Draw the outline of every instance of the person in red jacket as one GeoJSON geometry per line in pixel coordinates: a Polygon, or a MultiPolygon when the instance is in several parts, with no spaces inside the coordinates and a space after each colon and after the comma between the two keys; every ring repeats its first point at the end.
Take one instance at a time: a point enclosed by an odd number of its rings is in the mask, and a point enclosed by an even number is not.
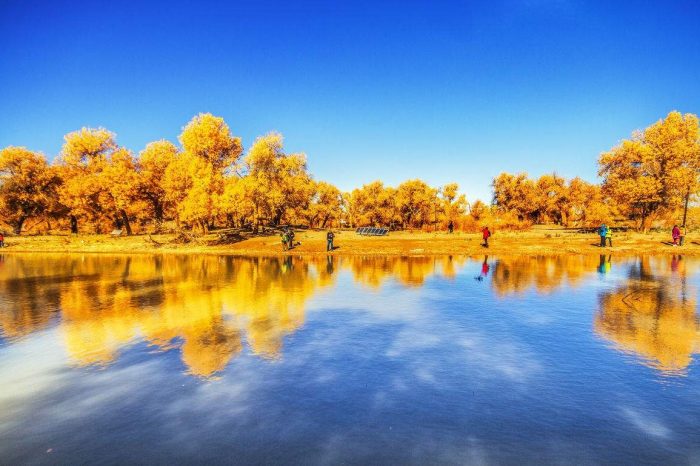
{"type": "Polygon", "coordinates": [[[482,229],[482,233],[483,239],[484,241],[483,246],[487,248],[489,247],[488,241],[489,237],[490,239],[491,233],[488,227],[489,226],[486,226],[482,229]]]}
{"type": "Polygon", "coordinates": [[[0,248],[4,247],[4,236],[2,232],[0,232],[0,248]]]}
{"type": "Polygon", "coordinates": [[[676,246],[680,243],[679,242],[681,236],[681,232],[678,226],[674,225],[672,232],[673,245],[676,246]]]}

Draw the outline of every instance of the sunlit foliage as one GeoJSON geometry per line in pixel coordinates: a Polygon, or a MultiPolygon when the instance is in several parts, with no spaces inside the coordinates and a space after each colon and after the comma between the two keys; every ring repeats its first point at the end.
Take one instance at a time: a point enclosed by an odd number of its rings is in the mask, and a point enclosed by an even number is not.
{"type": "Polygon", "coordinates": [[[15,233],[20,233],[26,220],[35,219],[49,212],[53,207],[53,203],[57,196],[56,189],[61,182],[55,170],[48,165],[43,155],[30,151],[25,148],[11,146],[0,150],[0,214],[13,229],[15,233]]]}
{"type": "Polygon", "coordinates": [[[493,200],[488,204],[476,199],[470,205],[456,182],[434,187],[419,179],[410,179],[391,187],[379,179],[346,193],[329,183],[312,179],[305,154],[285,152],[283,135],[274,131],[257,138],[247,150],[222,118],[206,113],[198,114],[181,130],[178,146],[166,140],[151,142],[136,156],[128,149],[118,145],[115,134],[103,128],[84,128],[67,134],[60,154],[50,166],[42,155],[13,145],[2,150],[0,169],[0,220],[18,234],[27,229],[103,233],[118,228],[128,233],[168,229],[207,233],[213,227],[261,228],[289,224],[314,228],[376,226],[403,229],[445,230],[450,222],[456,230],[479,231],[485,224],[497,229],[523,229],[535,224],[553,223],[572,228],[635,222],[644,229],[655,223],[680,223],[684,207],[693,215],[700,184],[700,132],[696,115],[674,112],[599,157],[602,186],[578,178],[566,179],[552,172],[533,179],[526,173],[501,173],[493,179],[493,200]]]}
{"type": "Polygon", "coordinates": [[[697,115],[683,114],[673,111],[666,118],[655,123],[644,130],[635,132],[630,140],[623,140],[621,144],[602,154],[599,160],[599,173],[603,178],[603,190],[628,216],[639,220],[641,229],[648,228],[649,222],[662,212],[680,208],[686,197],[696,194],[698,189],[698,176],[700,172],[700,134],[697,115]]]}

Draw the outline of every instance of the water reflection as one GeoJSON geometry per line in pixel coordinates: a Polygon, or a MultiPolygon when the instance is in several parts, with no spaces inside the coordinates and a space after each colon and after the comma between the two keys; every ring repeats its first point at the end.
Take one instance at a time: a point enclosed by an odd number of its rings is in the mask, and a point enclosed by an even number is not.
{"type": "Polygon", "coordinates": [[[3,337],[14,340],[46,327],[60,310],[59,328],[71,359],[80,366],[111,364],[124,348],[141,338],[160,351],[180,348],[182,360],[191,374],[208,378],[223,369],[243,348],[245,342],[253,353],[268,360],[281,357],[284,337],[304,325],[305,304],[309,298],[334,282],[336,268],[350,268],[356,281],[371,288],[377,288],[391,278],[407,286],[420,286],[427,276],[434,274],[451,277],[466,259],[440,258],[399,258],[373,257],[344,260],[331,257],[303,260],[290,257],[242,259],[211,256],[125,256],[119,257],[83,256],[77,259],[70,256],[7,256],[0,273],[1,308],[0,313],[0,331],[3,337]]]}
{"type": "MultiPolygon", "coordinates": [[[[473,259],[462,257],[322,257],[305,259],[293,258],[240,258],[209,256],[48,256],[14,255],[0,257],[0,335],[10,343],[56,324],[72,362],[79,366],[107,366],[132,344],[144,340],[157,351],[178,350],[188,373],[204,378],[215,376],[247,348],[261,359],[276,360],[282,356],[285,337],[303,327],[308,300],[335,285],[340,272],[347,271],[356,285],[376,291],[391,281],[407,288],[421,288],[431,276],[453,281],[463,269],[500,297],[518,297],[529,291],[545,296],[567,287],[574,289],[599,276],[607,280],[617,268],[611,256],[508,257],[473,259]]],[[[614,287],[598,292],[598,308],[593,317],[594,331],[618,350],[637,355],[649,365],[667,374],[683,374],[700,347],[696,289],[688,283],[689,265],[682,257],[622,259],[619,268],[626,271],[614,287]]]]}
{"type": "Polygon", "coordinates": [[[673,255],[670,259],[657,259],[655,268],[650,257],[640,258],[629,268],[628,278],[613,290],[602,292],[599,297],[600,305],[594,319],[594,328],[598,334],[615,344],[618,349],[641,356],[645,363],[669,375],[682,375],[691,362],[693,355],[700,351],[700,327],[696,313],[697,305],[697,291],[688,284],[686,262],[682,257],[673,255]]]}
{"type": "Polygon", "coordinates": [[[594,256],[530,256],[508,257],[499,258],[495,263],[492,274],[492,283],[494,292],[500,296],[506,296],[514,294],[521,294],[532,289],[541,294],[549,294],[565,286],[576,287],[595,270],[599,267],[598,259],[594,256]]]}

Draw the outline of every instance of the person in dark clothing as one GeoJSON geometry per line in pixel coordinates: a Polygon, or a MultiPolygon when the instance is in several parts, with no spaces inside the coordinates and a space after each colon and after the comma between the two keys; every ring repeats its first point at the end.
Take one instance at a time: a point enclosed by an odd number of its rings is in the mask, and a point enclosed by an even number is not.
{"type": "Polygon", "coordinates": [[[448,231],[451,235],[453,232],[454,228],[454,224],[452,220],[450,220],[448,224],[448,231]]]}
{"type": "Polygon", "coordinates": [[[327,251],[332,251],[334,248],[333,242],[334,240],[334,234],[333,232],[329,230],[327,233],[327,251]]]}
{"type": "Polygon", "coordinates": [[[294,239],[295,235],[293,230],[290,228],[289,227],[288,232],[289,245],[288,247],[290,250],[293,249],[294,245],[294,239]]]}
{"type": "Polygon", "coordinates": [[[489,226],[485,226],[482,230],[482,236],[484,241],[483,246],[484,247],[488,248],[489,246],[488,241],[489,237],[490,239],[491,233],[488,227],[489,226]]]}

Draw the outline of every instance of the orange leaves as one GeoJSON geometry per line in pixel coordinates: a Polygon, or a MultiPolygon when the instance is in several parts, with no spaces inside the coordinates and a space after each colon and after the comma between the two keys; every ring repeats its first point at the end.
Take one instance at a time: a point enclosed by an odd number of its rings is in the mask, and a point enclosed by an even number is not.
{"type": "Polygon", "coordinates": [[[663,211],[670,211],[680,206],[687,194],[697,189],[700,170],[700,133],[697,116],[690,114],[683,115],[675,111],[668,114],[666,118],[657,122],[640,132],[635,132],[631,140],[624,140],[621,144],[600,156],[599,161],[599,174],[604,177],[603,189],[631,218],[640,218],[642,227],[646,229],[646,222],[649,217],[663,211]]]}
{"type": "Polygon", "coordinates": [[[221,117],[216,117],[208,113],[201,113],[193,118],[183,129],[179,139],[184,151],[205,160],[218,170],[226,168],[236,162],[242,151],[242,146],[240,138],[232,136],[228,126],[221,117]]]}

